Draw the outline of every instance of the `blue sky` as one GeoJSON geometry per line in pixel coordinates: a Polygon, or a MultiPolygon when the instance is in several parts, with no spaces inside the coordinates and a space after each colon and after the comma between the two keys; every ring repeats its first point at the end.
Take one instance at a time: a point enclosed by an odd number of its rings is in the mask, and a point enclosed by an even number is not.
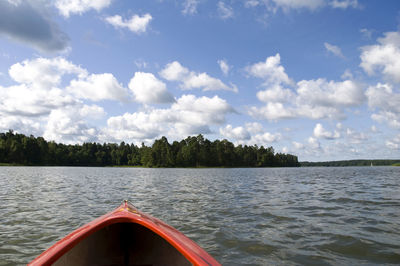
{"type": "Polygon", "coordinates": [[[237,144],[273,146],[277,152],[286,152],[298,155],[300,161],[309,160],[315,161],[349,159],[400,158],[400,2],[396,0],[377,1],[343,0],[132,0],[128,1],[116,0],[2,0],[0,4],[0,129],[3,133],[9,129],[63,143],[104,142],[150,143],[164,135],[171,141],[201,134],[212,140],[225,138],[237,144]]]}

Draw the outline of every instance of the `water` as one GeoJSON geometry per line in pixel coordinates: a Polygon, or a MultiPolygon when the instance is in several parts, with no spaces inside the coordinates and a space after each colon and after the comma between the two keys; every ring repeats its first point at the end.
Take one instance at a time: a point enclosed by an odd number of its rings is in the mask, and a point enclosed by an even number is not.
{"type": "Polygon", "coordinates": [[[307,168],[253,169],[151,169],[129,168],[74,168],[52,167],[0,167],[0,265],[25,264],[71,231],[117,207],[123,199],[130,199],[139,209],[167,222],[194,240],[221,263],[227,265],[353,265],[400,264],[400,168],[392,167],[307,168]]]}

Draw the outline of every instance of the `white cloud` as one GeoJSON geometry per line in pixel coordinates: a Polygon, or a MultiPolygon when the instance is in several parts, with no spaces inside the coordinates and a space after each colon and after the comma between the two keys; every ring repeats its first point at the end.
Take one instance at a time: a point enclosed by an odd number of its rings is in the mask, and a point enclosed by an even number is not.
{"type": "Polygon", "coordinates": [[[108,126],[103,132],[105,138],[112,139],[115,141],[119,141],[123,140],[136,142],[140,141],[149,140],[165,135],[173,136],[177,138],[183,138],[188,135],[199,134],[206,134],[211,132],[210,126],[215,125],[220,125],[225,123],[225,118],[227,114],[234,112],[234,109],[224,100],[216,96],[211,98],[207,97],[197,97],[193,95],[182,95],[170,108],[160,109],[150,108],[144,111],[133,113],[131,114],[127,113],[122,116],[110,117],[107,122],[108,126]]]}
{"type": "Polygon", "coordinates": [[[97,11],[99,11],[107,7],[111,4],[112,0],[56,0],[54,4],[55,6],[64,17],[68,17],[72,14],[82,14],[88,11],[93,9],[97,11]]]}
{"type": "Polygon", "coordinates": [[[11,66],[9,70],[10,77],[18,83],[8,87],[0,87],[0,117],[1,129],[8,127],[17,131],[29,134],[33,133],[39,136],[43,136],[48,139],[68,143],[72,143],[96,140],[98,130],[94,127],[86,121],[103,118],[106,114],[103,108],[96,105],[85,104],[79,99],[89,99],[95,101],[105,99],[123,100],[124,96],[128,96],[128,91],[121,86],[113,75],[108,73],[100,74],[89,74],[88,71],[62,58],[58,57],[52,59],[38,58],[17,63],[11,66]]]}
{"type": "Polygon", "coordinates": [[[369,107],[375,110],[378,110],[378,113],[374,113],[371,117],[375,120],[379,122],[386,122],[392,127],[396,128],[400,128],[400,93],[393,91],[393,87],[389,84],[383,84],[379,83],[375,86],[370,86],[365,93],[368,99],[368,103],[369,107]]]}
{"type": "Polygon", "coordinates": [[[62,58],[57,57],[52,59],[39,58],[31,60],[26,60],[21,63],[17,63],[11,66],[9,70],[9,76],[19,84],[7,87],[0,87],[2,92],[0,95],[0,112],[4,115],[9,115],[30,117],[48,115],[54,109],[77,104],[78,101],[59,87],[62,81],[62,77],[67,74],[83,77],[87,75],[87,71],[69,62],[62,58]]]}
{"type": "Polygon", "coordinates": [[[248,130],[241,126],[233,128],[232,125],[228,125],[224,128],[220,128],[219,132],[223,137],[228,139],[229,140],[249,140],[251,136],[248,130]]]}
{"type": "Polygon", "coordinates": [[[244,4],[246,8],[250,8],[258,6],[260,3],[258,0],[246,0],[244,3],[244,4]]]}
{"type": "Polygon", "coordinates": [[[285,89],[280,86],[282,85],[273,85],[273,86],[265,90],[257,92],[257,98],[261,101],[266,103],[271,102],[282,102],[280,103],[286,102],[292,100],[295,96],[295,94],[289,89],[285,89]]]}
{"type": "Polygon", "coordinates": [[[261,145],[269,145],[274,142],[280,141],[282,137],[280,133],[273,134],[268,132],[265,132],[265,133],[252,136],[250,141],[248,142],[251,143],[255,143],[261,145]]]}
{"type": "Polygon", "coordinates": [[[43,137],[48,140],[52,140],[57,142],[68,143],[72,144],[75,143],[80,143],[92,141],[97,141],[98,132],[97,128],[88,124],[85,120],[84,114],[88,114],[88,110],[91,116],[98,117],[102,115],[95,112],[105,113],[104,112],[101,107],[97,107],[93,106],[89,107],[81,106],[81,108],[72,107],[68,107],[63,109],[52,110],[47,120],[47,123],[44,130],[43,137]]]}
{"type": "Polygon", "coordinates": [[[345,9],[349,7],[351,7],[355,8],[359,7],[358,0],[334,0],[329,4],[334,8],[338,8],[345,9]]]}
{"type": "Polygon", "coordinates": [[[63,75],[68,74],[74,74],[83,77],[87,75],[87,71],[78,66],[75,65],[61,57],[57,57],[52,59],[42,58],[38,58],[31,60],[25,60],[21,63],[17,63],[11,66],[9,70],[9,74],[11,78],[17,82],[37,87],[44,89],[44,88],[49,89],[56,86],[60,85],[61,79],[63,75]]]}
{"type": "Polygon", "coordinates": [[[340,137],[340,133],[339,132],[335,130],[334,132],[330,132],[324,129],[322,125],[323,124],[317,123],[313,131],[313,135],[317,138],[322,138],[331,140],[332,139],[336,139],[340,137]]]}
{"type": "Polygon", "coordinates": [[[271,1],[274,3],[274,7],[270,5],[270,8],[281,8],[285,11],[286,11],[290,9],[300,9],[304,8],[307,9],[314,10],[320,7],[324,6],[325,2],[324,0],[273,0],[271,1]]]}
{"type": "Polygon", "coordinates": [[[275,133],[265,132],[261,124],[257,123],[246,123],[244,127],[242,126],[234,127],[229,124],[221,129],[220,127],[219,133],[225,138],[237,144],[254,145],[254,144],[263,145],[270,145],[271,143],[279,141],[283,136],[279,133],[275,133]]]}
{"type": "Polygon", "coordinates": [[[317,139],[312,137],[309,137],[308,139],[308,143],[311,148],[315,150],[319,150],[321,149],[321,145],[317,139]]]}
{"type": "Polygon", "coordinates": [[[146,68],[148,67],[148,63],[145,61],[141,59],[138,59],[134,61],[135,66],[140,69],[146,68]]]}
{"type": "Polygon", "coordinates": [[[206,73],[198,73],[191,71],[184,67],[178,62],[174,60],[174,62],[167,64],[164,69],[160,72],[160,76],[169,81],[177,81],[181,82],[180,88],[188,90],[193,89],[202,89],[203,91],[218,90],[225,90],[237,92],[238,91],[236,86],[232,84],[229,86],[224,83],[220,80],[216,78],[210,76],[206,73]]]}
{"type": "Polygon", "coordinates": [[[134,15],[128,20],[123,19],[120,15],[116,15],[108,17],[105,18],[105,21],[112,25],[116,28],[126,28],[135,33],[142,33],[146,32],[149,24],[152,19],[151,15],[147,13],[142,16],[136,15],[137,14],[134,15]]]}
{"type": "Polygon", "coordinates": [[[281,103],[268,102],[266,105],[260,108],[255,107],[251,107],[249,111],[249,114],[254,117],[260,119],[265,119],[275,121],[275,120],[286,119],[294,118],[298,115],[296,115],[296,111],[292,108],[287,108],[281,103]]]}
{"type": "Polygon", "coordinates": [[[310,105],[316,106],[339,107],[348,107],[361,105],[364,102],[365,98],[362,88],[359,84],[351,80],[346,80],[341,82],[329,81],[320,78],[316,80],[304,80],[297,83],[297,92],[299,97],[298,100],[300,103],[306,103],[310,105]]]}
{"type": "Polygon", "coordinates": [[[294,141],[292,143],[295,148],[298,149],[304,149],[305,147],[305,145],[301,143],[294,141]]]}
{"type": "Polygon", "coordinates": [[[160,72],[161,77],[162,77],[167,80],[172,81],[180,81],[185,79],[189,74],[190,73],[188,69],[182,66],[179,62],[175,61],[174,62],[167,64],[165,68],[160,72]]]}
{"type": "Polygon", "coordinates": [[[218,12],[221,19],[228,19],[233,17],[234,16],[234,12],[232,7],[221,1],[219,1],[217,5],[218,9],[218,12]]]}
{"type": "Polygon", "coordinates": [[[375,86],[370,86],[365,93],[368,99],[368,105],[373,108],[378,108],[382,109],[396,113],[400,113],[400,94],[393,91],[393,87],[389,84],[383,84],[379,83],[375,86]]]}
{"type": "Polygon", "coordinates": [[[92,104],[94,105],[83,105],[79,110],[79,115],[82,117],[94,119],[100,119],[106,115],[106,113],[102,107],[92,104]]]}
{"type": "Polygon", "coordinates": [[[329,82],[324,79],[319,79],[315,80],[304,80],[297,83],[297,87],[295,91],[284,89],[280,86],[274,86],[263,91],[259,91],[257,94],[258,99],[266,103],[266,105],[261,107],[250,107],[249,114],[257,118],[271,120],[275,120],[302,117],[314,119],[330,118],[331,119],[342,119],[345,117],[344,112],[344,108],[359,106],[364,102],[365,98],[363,91],[360,85],[350,80],[346,80],[341,82],[329,81],[329,82]]]}
{"type": "Polygon", "coordinates": [[[263,128],[261,124],[257,122],[253,122],[251,123],[246,123],[245,126],[249,133],[254,134],[258,134],[262,132],[263,132],[263,128]]]}
{"type": "Polygon", "coordinates": [[[278,83],[291,84],[293,83],[286,73],[284,67],[280,63],[280,57],[279,53],[274,56],[268,57],[265,62],[256,63],[250,66],[246,67],[247,72],[252,76],[264,79],[267,83],[271,83],[273,84],[278,83]]]}
{"type": "Polygon", "coordinates": [[[183,88],[187,89],[191,89],[202,88],[203,91],[220,90],[225,90],[237,92],[237,88],[233,85],[229,86],[224,83],[220,80],[212,77],[210,76],[206,73],[201,73],[193,74],[193,73],[183,81],[183,88]]]}
{"type": "Polygon", "coordinates": [[[386,32],[383,38],[378,38],[378,44],[369,46],[362,47],[361,60],[360,66],[370,75],[372,75],[378,71],[382,73],[384,77],[393,82],[400,83],[400,32],[386,32]]]}
{"type": "Polygon", "coordinates": [[[391,127],[397,129],[399,129],[400,127],[400,119],[399,114],[388,111],[387,111],[382,110],[377,113],[372,114],[371,117],[374,120],[380,123],[386,123],[391,127]]]}
{"type": "Polygon", "coordinates": [[[344,58],[344,54],[343,56],[341,49],[337,46],[330,44],[326,42],[325,41],[324,45],[327,51],[331,53],[336,56],[343,58],[344,58]]]}
{"type": "Polygon", "coordinates": [[[348,140],[348,143],[355,144],[359,144],[367,140],[368,140],[368,136],[363,132],[358,132],[352,129],[348,128],[346,130],[346,136],[348,140]]]}
{"type": "Polygon", "coordinates": [[[185,0],[183,4],[183,8],[182,13],[185,15],[192,15],[196,13],[197,13],[197,7],[199,3],[199,1],[197,0],[185,0]]]}
{"type": "Polygon", "coordinates": [[[111,73],[104,73],[102,74],[92,74],[82,79],[75,79],[71,81],[69,86],[67,87],[67,91],[71,93],[77,97],[83,99],[89,99],[93,101],[108,100],[114,100],[125,101],[129,100],[129,95],[127,89],[123,87],[111,73]]]}
{"type": "Polygon", "coordinates": [[[39,136],[42,134],[41,129],[40,121],[36,119],[20,117],[16,116],[10,116],[4,115],[0,113],[0,132],[6,132],[11,129],[11,130],[15,130],[16,132],[21,133],[27,135],[31,135],[39,136]]]}
{"type": "MultiPolygon", "coordinates": [[[[39,98],[49,90],[51,95],[57,99],[57,97],[65,97],[66,100],[71,96],[66,96],[66,92],[60,88],[63,84],[63,79],[68,75],[69,79],[73,78],[66,90],[70,94],[83,99],[89,99],[96,101],[108,99],[124,101],[129,98],[128,92],[117,80],[111,73],[95,74],[89,74],[87,70],[80,67],[60,57],[51,59],[43,58],[39,58],[31,60],[26,60],[21,63],[17,63],[11,66],[9,70],[9,76],[17,82],[25,85],[31,90],[31,94],[35,94],[39,98]]],[[[55,101],[48,100],[50,103],[55,101]]]]}
{"type": "Polygon", "coordinates": [[[225,59],[223,60],[219,60],[217,61],[219,66],[220,66],[221,71],[225,74],[223,75],[228,75],[229,72],[231,67],[229,65],[225,59]]]}
{"type": "Polygon", "coordinates": [[[396,136],[393,139],[389,140],[388,139],[385,143],[388,148],[393,150],[397,150],[400,149],[400,134],[396,136]]]}
{"type": "Polygon", "coordinates": [[[130,82],[129,87],[133,93],[135,97],[136,101],[147,104],[152,103],[169,103],[174,102],[174,98],[167,90],[165,83],[157,79],[153,74],[149,73],[140,72],[136,72],[130,82]]]}
{"type": "Polygon", "coordinates": [[[146,32],[150,22],[153,18],[150,14],[144,14],[143,16],[135,15],[132,16],[129,20],[125,20],[119,15],[108,17],[105,20],[116,28],[126,28],[135,33],[141,33],[146,32]]]}
{"type": "Polygon", "coordinates": [[[0,97],[0,115],[6,115],[31,117],[47,115],[54,109],[63,107],[69,105],[73,105],[77,103],[75,99],[57,88],[53,88],[47,89],[43,88],[35,88],[22,84],[21,85],[6,87],[0,87],[1,92],[0,97]]]}

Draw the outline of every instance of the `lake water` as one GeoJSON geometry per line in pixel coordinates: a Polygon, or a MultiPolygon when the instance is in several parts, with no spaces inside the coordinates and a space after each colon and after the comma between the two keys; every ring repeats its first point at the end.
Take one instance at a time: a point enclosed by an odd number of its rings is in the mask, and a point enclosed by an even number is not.
{"type": "Polygon", "coordinates": [[[161,219],[179,230],[195,241],[224,265],[353,265],[400,264],[400,167],[294,168],[234,169],[173,169],[38,167],[0,167],[0,265],[26,264],[65,235],[82,225],[116,208],[123,199],[128,199],[141,210],[161,219]]]}

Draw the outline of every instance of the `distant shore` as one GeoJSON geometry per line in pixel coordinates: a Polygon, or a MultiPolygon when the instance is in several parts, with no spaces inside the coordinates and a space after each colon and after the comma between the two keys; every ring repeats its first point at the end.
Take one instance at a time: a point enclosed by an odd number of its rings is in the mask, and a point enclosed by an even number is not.
{"type": "Polygon", "coordinates": [[[304,161],[306,162],[300,162],[301,167],[321,167],[319,166],[328,167],[335,167],[356,166],[400,166],[400,159],[376,159],[370,160],[366,159],[362,159],[360,160],[341,160],[335,161],[313,162],[304,161]]]}
{"type": "MultiPolygon", "coordinates": [[[[169,168],[173,169],[174,168],[197,169],[208,169],[213,168],[217,169],[226,168],[275,168],[273,167],[235,167],[217,166],[211,167],[207,166],[175,167],[152,167],[136,165],[107,165],[103,166],[77,165],[28,165],[18,164],[4,163],[0,163],[0,167],[93,167],[116,168],[169,168]]],[[[346,164],[347,161],[331,161],[327,162],[300,162],[300,167],[349,167],[353,166],[364,167],[371,167],[371,164],[358,164],[352,163],[346,164]]],[[[400,167],[400,162],[390,164],[386,164],[378,163],[373,161],[372,166],[395,166],[400,167]]],[[[369,162],[372,160],[366,160],[369,162]]],[[[376,161],[382,161],[381,159],[376,161]]]]}

